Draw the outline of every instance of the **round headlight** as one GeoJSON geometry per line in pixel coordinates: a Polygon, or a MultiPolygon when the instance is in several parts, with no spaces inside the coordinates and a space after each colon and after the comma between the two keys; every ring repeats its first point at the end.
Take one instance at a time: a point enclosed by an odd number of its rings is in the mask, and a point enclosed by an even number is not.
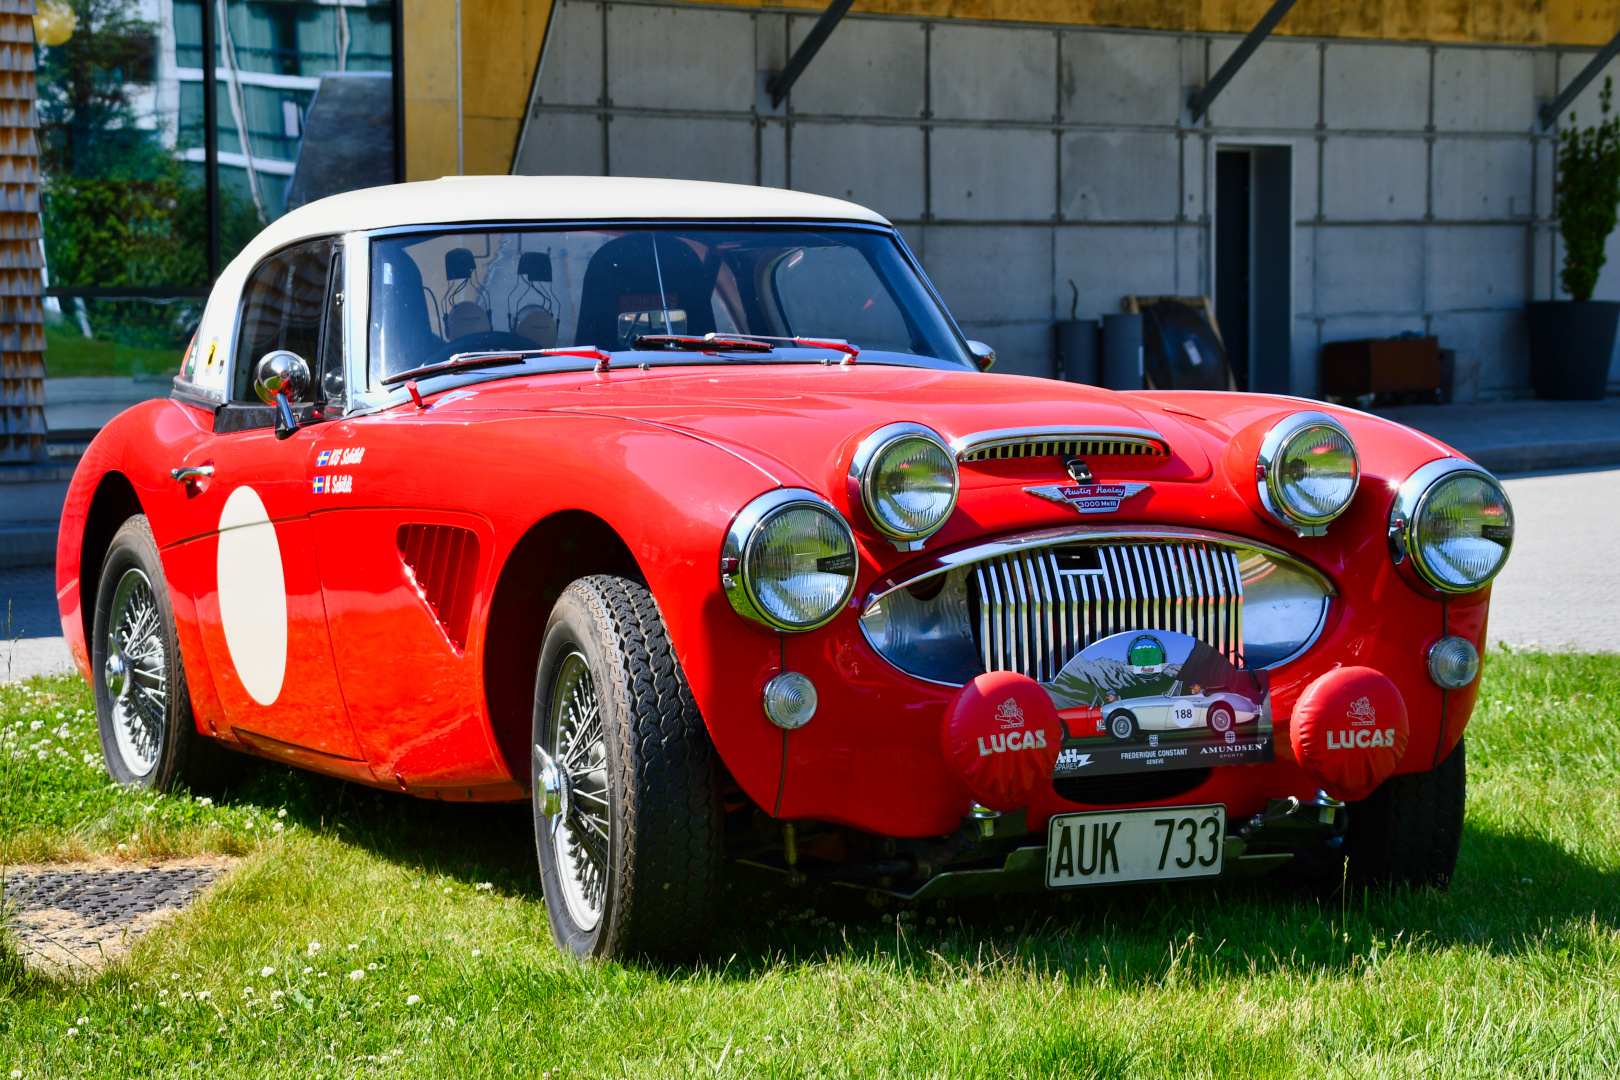
{"type": "Polygon", "coordinates": [[[727,534],[721,565],[722,582],[732,606],[745,617],[774,629],[795,631],[814,629],[831,620],[848,600],[855,586],[856,560],[852,531],[840,515],[816,493],[800,489],[778,489],[754,500],[738,514],[727,534]]]}
{"type": "Polygon", "coordinates": [[[1339,422],[1323,413],[1305,412],[1292,415],[1274,426],[1263,440],[1257,464],[1260,500],[1270,514],[1280,523],[1302,535],[1321,535],[1327,524],[1347,509],[1359,484],[1359,463],[1354,443],[1339,422]]]}
{"type": "Polygon", "coordinates": [[[1494,478],[1479,467],[1457,459],[1443,459],[1421,467],[1402,485],[1391,511],[1390,530],[1392,553],[1398,563],[1410,557],[1419,576],[1434,588],[1447,593],[1466,593],[1482,587],[1501,570],[1511,549],[1514,532],[1513,510],[1505,492],[1494,478]]]}
{"type": "Polygon", "coordinates": [[[943,527],[955,506],[958,490],[958,473],[954,455],[936,433],[917,424],[890,424],[872,433],[858,446],[851,465],[850,479],[873,526],[891,540],[913,546],[943,527]]]}

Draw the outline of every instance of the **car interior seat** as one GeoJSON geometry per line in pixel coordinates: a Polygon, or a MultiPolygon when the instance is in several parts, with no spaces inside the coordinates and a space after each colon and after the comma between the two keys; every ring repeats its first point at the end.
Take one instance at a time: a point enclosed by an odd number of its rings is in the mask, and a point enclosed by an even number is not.
{"type": "Polygon", "coordinates": [[[447,341],[453,341],[471,334],[487,332],[493,329],[486,290],[477,279],[477,261],[472,251],[462,246],[445,252],[446,290],[441,305],[444,334],[447,341]]]}
{"type": "Polygon", "coordinates": [[[626,349],[630,342],[621,340],[618,325],[622,313],[685,309],[687,319],[685,333],[700,335],[715,331],[711,297],[714,279],[692,247],[670,232],[633,232],[608,241],[593,255],[584,275],[574,346],[592,345],[605,350],[626,349]]]}

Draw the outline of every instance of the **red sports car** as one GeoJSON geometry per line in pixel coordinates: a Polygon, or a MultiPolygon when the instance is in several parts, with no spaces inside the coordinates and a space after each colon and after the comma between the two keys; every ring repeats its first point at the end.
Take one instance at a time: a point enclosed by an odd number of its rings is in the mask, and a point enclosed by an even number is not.
{"type": "Polygon", "coordinates": [[[1464,799],[1463,732],[1474,703],[1490,583],[1511,548],[1512,508],[1493,477],[1441,443],[1370,415],[1295,399],[1231,393],[1132,393],[991,373],[992,351],[964,337],[894,227],[860,206],[782,190],[657,180],[505,177],[446,180],[343,194],[291,212],[257,237],[219,278],[169,399],[130,408],[100,433],[77,468],[61,525],[57,575],[64,630],[95,694],[107,768],[120,783],[161,788],[206,785],[228,747],[427,799],[532,801],[545,898],[558,944],[579,956],[686,955],[701,947],[717,912],[724,858],[774,867],[798,882],[841,883],[913,897],[1251,873],[1292,861],[1348,867],[1359,880],[1444,885],[1456,861],[1464,799]],[[1244,723],[1096,724],[1142,698],[1239,701],[1244,723]]]}

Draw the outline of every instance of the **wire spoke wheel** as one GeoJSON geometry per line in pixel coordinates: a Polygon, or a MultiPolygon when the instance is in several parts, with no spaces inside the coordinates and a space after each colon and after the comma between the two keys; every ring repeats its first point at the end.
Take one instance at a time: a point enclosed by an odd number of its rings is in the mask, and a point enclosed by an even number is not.
{"type": "Polygon", "coordinates": [[[577,650],[568,654],[559,666],[551,699],[548,752],[562,773],[561,811],[552,819],[551,838],[568,913],[581,930],[593,930],[602,915],[609,857],[609,814],[606,751],[600,703],[592,674],[584,655],[577,650]]]}
{"type": "Polygon", "coordinates": [[[111,705],[113,733],[118,751],[130,772],[140,777],[150,773],[158,763],[169,698],[169,661],[164,624],[151,581],[139,568],[129,568],[119,580],[112,603],[104,676],[111,705]]]}

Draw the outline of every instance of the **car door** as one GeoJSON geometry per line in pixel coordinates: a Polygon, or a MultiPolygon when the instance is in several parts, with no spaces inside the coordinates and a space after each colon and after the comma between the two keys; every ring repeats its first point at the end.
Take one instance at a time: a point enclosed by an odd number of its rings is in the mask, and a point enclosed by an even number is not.
{"type": "Polygon", "coordinates": [[[237,738],[264,752],[330,771],[369,779],[337,680],[309,515],[310,489],[324,418],[341,411],[342,283],[340,250],[332,239],[294,245],[268,256],[248,277],[237,321],[229,403],[217,409],[213,434],[177,464],[191,471],[184,509],[187,559],[204,647],[227,727],[237,738]],[[260,401],[253,389],[253,370],[263,354],[282,348],[303,357],[312,371],[312,386],[295,408],[301,426],[288,437],[278,437],[274,410],[260,401]],[[338,358],[337,377],[331,375],[334,355],[338,358]]]}

